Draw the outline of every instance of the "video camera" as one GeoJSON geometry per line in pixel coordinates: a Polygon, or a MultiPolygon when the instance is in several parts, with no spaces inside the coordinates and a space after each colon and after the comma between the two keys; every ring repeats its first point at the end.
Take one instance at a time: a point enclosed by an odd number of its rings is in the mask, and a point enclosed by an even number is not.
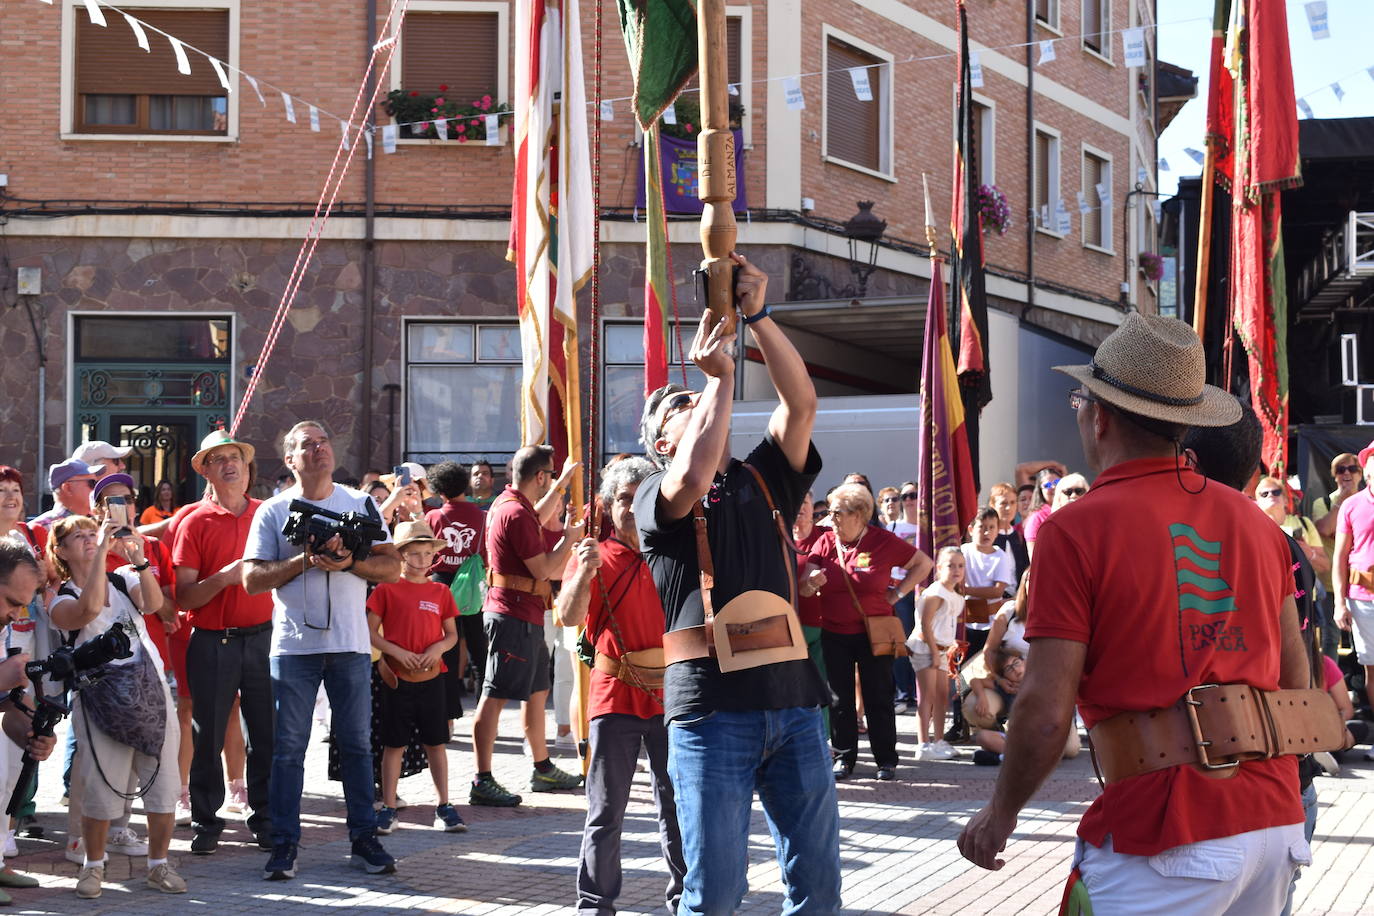
{"type": "MultiPolygon", "coordinates": [[[[133,655],[131,637],[120,622],[114,622],[106,632],[76,647],[63,645],[43,660],[30,661],[25,667],[25,672],[33,685],[35,706],[31,719],[31,730],[35,737],[53,737],[56,724],[69,714],[70,709],[61,699],[48,696],[43,688],[42,679],[45,674],[68,688],[78,690],[97,682],[104,673],[103,666],[114,660],[129,658],[133,655]]],[[[22,768],[5,812],[12,817],[27,802],[32,781],[36,777],[37,763],[26,750],[22,757],[22,768]]],[[[9,693],[10,702],[19,709],[24,709],[22,688],[16,688],[9,693]]]]}
{"type": "Polygon", "coordinates": [[[308,546],[311,551],[322,554],[325,544],[335,536],[340,538],[345,554],[336,555],[336,559],[342,559],[344,555],[351,554],[356,562],[366,559],[373,543],[385,540],[385,530],[379,518],[360,512],[337,513],[302,500],[292,500],[288,507],[289,513],[281,533],[291,543],[298,546],[308,546]]]}

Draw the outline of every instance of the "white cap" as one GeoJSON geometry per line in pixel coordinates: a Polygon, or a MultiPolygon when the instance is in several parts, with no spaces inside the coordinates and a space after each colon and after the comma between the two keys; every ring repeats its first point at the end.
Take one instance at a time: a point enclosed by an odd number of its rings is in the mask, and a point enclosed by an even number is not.
{"type": "Polygon", "coordinates": [[[404,462],[400,466],[406,468],[409,472],[413,480],[427,479],[427,471],[422,465],[416,462],[404,462]]]}
{"type": "Polygon", "coordinates": [[[81,444],[71,456],[88,464],[94,464],[111,459],[124,459],[132,451],[132,447],[116,447],[107,442],[99,440],[94,440],[81,444]]]}

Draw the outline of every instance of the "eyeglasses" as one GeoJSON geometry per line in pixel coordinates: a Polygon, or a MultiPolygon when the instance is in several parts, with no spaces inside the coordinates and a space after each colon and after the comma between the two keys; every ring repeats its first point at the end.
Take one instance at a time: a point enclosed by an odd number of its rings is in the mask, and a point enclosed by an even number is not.
{"type": "Polygon", "coordinates": [[[1062,491],[1064,496],[1070,498],[1080,497],[1088,492],[1086,487],[1069,487],[1062,491]]]}
{"type": "Polygon", "coordinates": [[[920,498],[919,493],[915,491],[910,491],[902,494],[901,499],[905,501],[915,501],[920,498]]]}
{"type": "Polygon", "coordinates": [[[675,414],[692,407],[694,395],[690,392],[680,392],[667,401],[667,405],[662,412],[658,430],[660,437],[668,421],[675,414]]]}
{"type": "Polygon", "coordinates": [[[884,497],[882,501],[884,505],[885,504],[897,503],[901,500],[901,496],[892,496],[890,497],[884,497]]]}
{"type": "Polygon", "coordinates": [[[1069,391],[1069,404],[1072,410],[1077,411],[1086,404],[1096,402],[1096,399],[1081,391],[1074,389],[1069,391]]]}
{"type": "Polygon", "coordinates": [[[1282,495],[1282,490],[1276,489],[1270,489],[1268,490],[1258,490],[1256,494],[1257,497],[1266,498],[1275,498],[1282,495]]]}
{"type": "Polygon", "coordinates": [[[1361,469],[1359,465],[1355,464],[1349,465],[1336,465],[1333,472],[1337,475],[1349,473],[1360,473],[1361,469]]]}

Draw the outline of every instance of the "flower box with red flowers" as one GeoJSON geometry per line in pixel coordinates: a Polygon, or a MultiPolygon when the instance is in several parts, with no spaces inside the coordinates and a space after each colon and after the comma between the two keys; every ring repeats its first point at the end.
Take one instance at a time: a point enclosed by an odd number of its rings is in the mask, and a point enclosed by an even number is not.
{"type": "Polygon", "coordinates": [[[485,144],[487,137],[487,116],[498,116],[498,127],[508,127],[511,108],[508,103],[498,102],[488,93],[464,103],[449,96],[449,87],[440,85],[438,94],[404,89],[390,91],[383,105],[386,112],[399,127],[399,140],[427,140],[463,143],[473,142],[485,144]]]}

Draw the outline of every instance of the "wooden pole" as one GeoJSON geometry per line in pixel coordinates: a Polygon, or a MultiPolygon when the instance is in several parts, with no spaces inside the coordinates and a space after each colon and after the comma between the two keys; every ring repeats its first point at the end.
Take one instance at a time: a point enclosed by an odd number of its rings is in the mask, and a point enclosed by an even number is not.
{"type": "Polygon", "coordinates": [[[701,130],[698,137],[699,197],[704,204],[700,232],[704,256],[701,266],[706,276],[707,306],[717,320],[725,319],[729,330],[734,330],[733,262],[728,260],[737,240],[737,228],[733,211],[736,183],[736,167],[734,137],[729,124],[726,17],[724,0],[697,0],[701,130]]]}
{"type": "Polygon", "coordinates": [[[1209,137],[1206,142],[1201,191],[1201,198],[1194,301],[1193,327],[1200,340],[1205,340],[1205,332],[1212,233],[1212,216],[1215,181],[1215,167],[1216,149],[1214,141],[1209,137]]]}

